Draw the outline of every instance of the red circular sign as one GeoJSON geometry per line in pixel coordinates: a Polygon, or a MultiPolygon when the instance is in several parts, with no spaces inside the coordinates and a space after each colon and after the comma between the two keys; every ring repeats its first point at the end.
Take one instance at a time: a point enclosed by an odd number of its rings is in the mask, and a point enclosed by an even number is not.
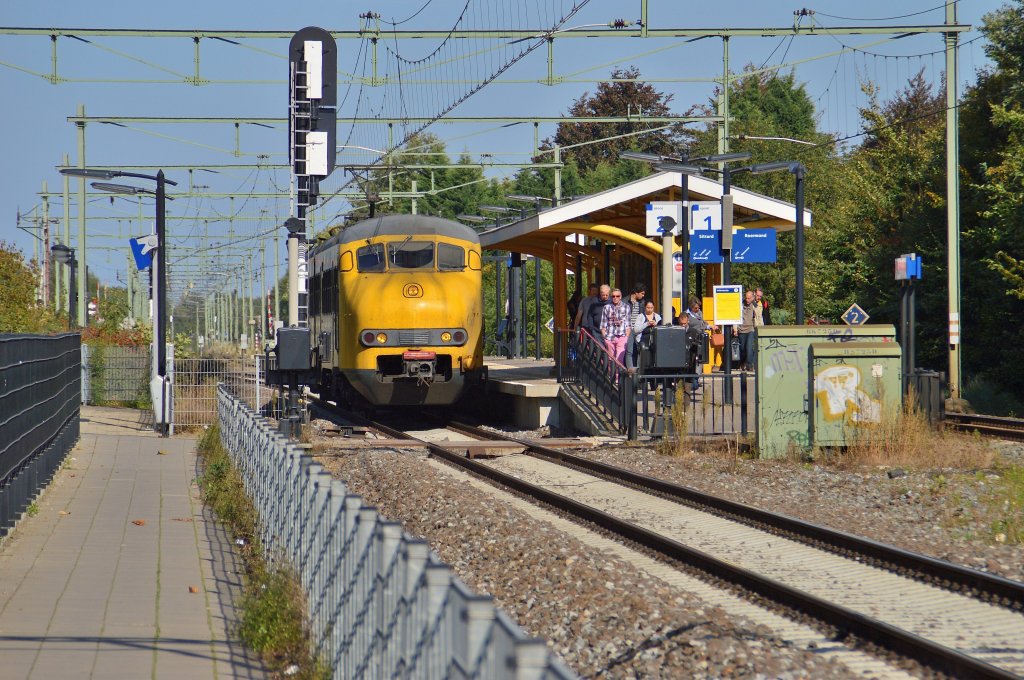
{"type": "Polygon", "coordinates": [[[674,268],[676,272],[682,272],[683,266],[681,262],[677,262],[674,264],[674,268]]]}

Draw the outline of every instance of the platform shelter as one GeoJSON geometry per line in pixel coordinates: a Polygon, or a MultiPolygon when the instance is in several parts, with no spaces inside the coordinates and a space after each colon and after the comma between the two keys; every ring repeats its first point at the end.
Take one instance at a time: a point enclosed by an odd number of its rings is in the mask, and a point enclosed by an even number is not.
{"type": "MultiPolygon", "coordinates": [[[[720,181],[699,176],[687,177],[687,196],[682,195],[682,174],[675,172],[660,172],[600,193],[578,198],[517,221],[481,233],[481,244],[484,249],[503,250],[530,255],[554,263],[554,316],[557,329],[568,329],[567,301],[571,294],[568,275],[580,273],[575,279],[575,290],[586,292],[584,281],[606,283],[622,288],[626,294],[634,283],[645,283],[649,299],[661,310],[660,269],[663,249],[661,237],[646,236],[646,205],[658,201],[720,201],[724,190],[720,181]]],[[[793,204],[732,186],[730,192],[733,197],[734,229],[771,228],[781,232],[795,229],[796,208],[793,204]]],[[[710,295],[712,286],[721,282],[721,265],[702,265],[697,268],[696,287],[690,294],[710,295]]],[[[677,256],[673,306],[678,314],[680,308],[681,284],[690,266],[685,257],[677,256]]],[[[674,251],[685,253],[683,237],[675,237],[674,251]]],[[[812,225],[811,212],[804,210],[804,227],[812,225]]],[[[707,315],[711,305],[705,305],[707,315]]]]}

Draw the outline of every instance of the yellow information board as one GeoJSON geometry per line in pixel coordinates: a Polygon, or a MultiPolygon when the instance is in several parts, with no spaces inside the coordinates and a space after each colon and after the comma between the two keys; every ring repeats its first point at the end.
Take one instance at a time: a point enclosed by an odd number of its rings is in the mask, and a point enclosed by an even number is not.
{"type": "Polygon", "coordinates": [[[742,320],[742,305],[743,291],[741,285],[717,285],[713,287],[714,301],[714,315],[715,323],[719,325],[739,325],[742,320]]]}

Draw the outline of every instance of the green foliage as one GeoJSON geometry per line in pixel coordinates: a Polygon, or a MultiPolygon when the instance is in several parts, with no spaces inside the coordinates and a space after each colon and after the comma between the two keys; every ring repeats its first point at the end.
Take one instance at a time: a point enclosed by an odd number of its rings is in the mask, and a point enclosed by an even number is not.
{"type": "MultiPolygon", "coordinates": [[[[544,149],[556,145],[563,147],[585,144],[563,151],[563,161],[573,160],[581,173],[586,174],[605,164],[616,164],[619,151],[630,149],[667,154],[679,149],[689,132],[680,127],[638,136],[621,137],[642,130],[662,127],[657,123],[590,123],[560,122],[553,139],[545,140],[544,149]],[[588,143],[604,139],[608,141],[588,143]]],[[[672,96],[658,91],[651,85],[640,80],[640,72],[635,66],[623,69],[614,69],[608,81],[600,82],[594,94],[584,93],[569,107],[568,114],[576,117],[619,115],[630,112],[650,116],[670,115],[672,96]]]]}
{"type": "Polygon", "coordinates": [[[36,299],[36,286],[38,279],[38,272],[35,265],[26,263],[21,253],[12,245],[0,241],[0,333],[40,333],[57,332],[67,327],[61,325],[50,309],[42,307],[36,299]]]}
{"type": "Polygon", "coordinates": [[[174,359],[182,359],[193,358],[197,355],[194,350],[194,336],[187,332],[179,332],[175,334],[173,345],[174,345],[174,359]]]}
{"type": "MultiPolygon", "coordinates": [[[[478,214],[480,204],[494,203],[501,195],[496,181],[486,179],[480,166],[472,163],[468,155],[463,154],[456,164],[464,167],[449,168],[441,167],[452,163],[443,142],[433,134],[423,133],[410,139],[402,153],[395,155],[398,165],[393,168],[385,166],[375,169],[364,188],[369,193],[410,192],[415,181],[417,191],[427,193],[416,200],[416,213],[452,218],[460,214],[478,214]],[[436,168],[407,168],[408,165],[437,166],[436,168]]],[[[389,204],[377,204],[376,213],[412,213],[412,199],[396,198],[389,204]]],[[[368,208],[361,208],[352,214],[353,221],[368,217],[368,208]]]]}
{"type": "Polygon", "coordinates": [[[300,669],[289,677],[313,680],[330,678],[329,669],[322,663],[311,658],[305,620],[304,596],[296,576],[286,569],[269,569],[262,558],[262,552],[257,542],[257,517],[255,509],[245,491],[241,476],[220,440],[219,427],[215,425],[206,430],[199,442],[198,451],[202,464],[202,474],[198,481],[205,502],[243,545],[242,554],[245,564],[247,579],[241,609],[240,635],[247,646],[256,651],[274,669],[280,671],[294,664],[300,669]]]}
{"type": "Polygon", "coordinates": [[[1017,544],[1024,543],[1024,467],[1014,466],[1003,471],[989,493],[983,500],[987,508],[990,536],[996,543],[1017,544]]]}

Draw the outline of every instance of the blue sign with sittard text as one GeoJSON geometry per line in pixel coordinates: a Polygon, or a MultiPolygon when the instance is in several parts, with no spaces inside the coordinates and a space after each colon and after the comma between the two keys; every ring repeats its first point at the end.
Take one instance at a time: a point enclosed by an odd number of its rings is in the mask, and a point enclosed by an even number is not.
{"type": "Polygon", "coordinates": [[[721,230],[716,231],[695,231],[690,235],[689,262],[697,264],[711,264],[724,262],[721,247],[721,230]]]}
{"type": "Polygon", "coordinates": [[[777,232],[773,229],[735,229],[733,236],[733,243],[731,253],[731,261],[737,263],[773,263],[777,261],[777,232]]]}

